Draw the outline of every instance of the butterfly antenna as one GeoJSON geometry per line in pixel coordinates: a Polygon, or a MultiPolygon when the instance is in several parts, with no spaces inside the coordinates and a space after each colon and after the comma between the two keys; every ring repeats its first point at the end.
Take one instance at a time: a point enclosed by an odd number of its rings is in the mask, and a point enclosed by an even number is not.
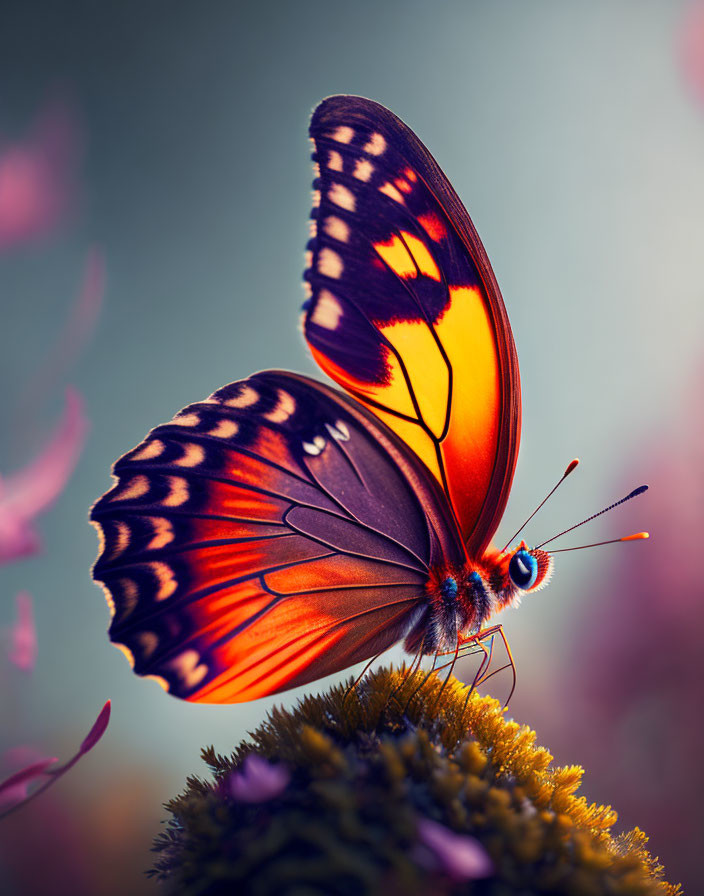
{"type": "Polygon", "coordinates": [[[528,518],[524,522],[515,533],[507,542],[502,551],[505,552],[508,547],[521,532],[530,521],[544,505],[562,483],[573,471],[579,465],[579,459],[575,458],[570,462],[562,476],[558,482],[528,518]]]}
{"type": "MultiPolygon", "coordinates": [[[[641,485],[626,496],[620,500],[612,504],[595,514],[561,532],[540,544],[536,549],[542,548],[547,544],[575,529],[613,509],[631,499],[643,493],[648,489],[648,485],[641,485]]],[[[616,539],[616,541],[625,540],[632,540],[638,538],[647,537],[647,533],[639,533],[634,536],[627,536],[622,539],[616,539]]]]}
{"type": "Polygon", "coordinates": [[[634,534],[615,539],[574,547],[563,549],[556,549],[550,553],[556,553],[577,550],[614,543],[645,539],[649,538],[649,532],[640,532],[634,534]]]}

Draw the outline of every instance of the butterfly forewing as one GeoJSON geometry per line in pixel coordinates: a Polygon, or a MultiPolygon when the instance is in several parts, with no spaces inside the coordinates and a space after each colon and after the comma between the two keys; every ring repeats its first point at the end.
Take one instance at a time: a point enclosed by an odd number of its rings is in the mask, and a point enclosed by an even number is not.
{"type": "Polygon", "coordinates": [[[390,646],[406,632],[423,599],[430,565],[459,562],[461,551],[443,497],[430,476],[397,439],[356,403],[327,387],[293,374],[269,371],[220,389],[208,401],[189,406],[115,464],[116,485],[95,506],[91,515],[104,540],[93,575],[103,583],[114,612],[109,636],[128,653],[137,674],[154,676],[174,695],[206,702],[238,702],[281,691],[341,670],[390,646]]]}
{"type": "Polygon", "coordinates": [[[520,423],[520,390],[515,348],[503,302],[484,250],[467,213],[428,151],[401,121],[377,103],[354,97],[333,97],[318,106],[310,128],[318,174],[314,183],[313,236],[309,245],[310,263],[305,275],[311,294],[305,306],[304,332],[315,358],[326,372],[395,431],[430,470],[446,493],[471,556],[480,556],[500,521],[510,488],[518,450],[520,423]]]}

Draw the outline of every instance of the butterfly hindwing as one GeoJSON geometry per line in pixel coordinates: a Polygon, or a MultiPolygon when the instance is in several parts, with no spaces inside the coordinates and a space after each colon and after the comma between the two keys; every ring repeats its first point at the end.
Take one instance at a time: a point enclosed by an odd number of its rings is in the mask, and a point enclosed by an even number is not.
{"type": "Polygon", "coordinates": [[[293,374],[269,371],[220,389],[208,400],[188,407],[115,464],[116,485],[93,507],[92,518],[102,533],[102,550],[93,575],[104,584],[113,613],[109,636],[128,654],[138,674],[154,676],[171,692],[188,700],[239,703],[314,680],[376,654],[401,638],[419,612],[431,564],[458,561],[463,548],[454,538],[444,499],[432,479],[397,439],[354,402],[330,388],[293,374]]]}
{"type": "Polygon", "coordinates": [[[447,495],[470,555],[482,555],[505,508],[517,456],[520,426],[520,386],[514,343],[501,296],[487,257],[466,210],[430,154],[411,131],[386,108],[362,98],[341,96],[327,99],[315,110],[310,129],[317,169],[307,282],[311,293],[305,305],[304,332],[316,360],[327,373],[394,430],[431,471],[447,495]]]}

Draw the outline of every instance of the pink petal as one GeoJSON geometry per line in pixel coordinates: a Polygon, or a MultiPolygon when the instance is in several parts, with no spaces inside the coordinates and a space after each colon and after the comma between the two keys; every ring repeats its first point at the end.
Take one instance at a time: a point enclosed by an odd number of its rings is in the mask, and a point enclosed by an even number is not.
{"type": "Polygon", "coordinates": [[[687,83],[700,102],[704,103],[704,1],[696,0],[689,4],[685,14],[682,26],[680,42],[680,53],[681,63],[687,83]]]}
{"type": "Polygon", "coordinates": [[[47,445],[38,457],[21,471],[0,481],[0,564],[32,552],[37,547],[38,540],[32,524],[35,516],[49,507],[61,493],[77,462],[84,440],[87,426],[83,411],[82,399],[74,389],[68,389],[66,393],[66,407],[63,418],[47,445]]]}
{"type": "Polygon", "coordinates": [[[83,755],[92,749],[102,737],[109,723],[111,711],[111,701],[107,700],[100,712],[90,731],[81,744],[78,755],[83,755]]]}
{"type": "Polygon", "coordinates": [[[0,784],[0,804],[5,808],[18,803],[27,798],[27,788],[34,780],[45,775],[49,766],[56,762],[57,758],[45,758],[28,766],[12,775],[0,784]]]}
{"type": "MultiPolygon", "coordinates": [[[[0,767],[8,770],[20,770],[48,761],[44,753],[35,747],[26,745],[18,745],[5,751],[0,759],[0,767]]],[[[0,810],[17,804],[27,797],[29,783],[26,781],[13,784],[11,780],[7,787],[4,781],[0,788],[0,810]]]]}
{"type": "Polygon", "coordinates": [[[67,217],[75,202],[76,186],[75,173],[80,153],[80,143],[77,126],[67,106],[56,103],[46,106],[38,118],[31,133],[24,139],[0,149],[0,252],[37,239],[56,229],[67,217]]]}
{"type": "Polygon", "coordinates": [[[33,554],[39,550],[40,542],[38,535],[33,526],[23,520],[11,517],[3,513],[2,504],[0,500],[0,564],[20,559],[33,554]]]}
{"type": "Polygon", "coordinates": [[[102,305],[105,285],[105,264],[103,255],[97,248],[93,248],[89,251],[84,265],[81,288],[72,308],[65,335],[66,341],[73,344],[74,348],[71,354],[75,355],[81,347],[93,334],[102,305]]]}
{"type": "Polygon", "coordinates": [[[429,850],[438,869],[455,880],[473,880],[487,877],[493,874],[494,867],[491,859],[480,842],[473,837],[456,833],[444,826],[430,819],[421,819],[418,823],[418,841],[429,850]]]}
{"type": "Polygon", "coordinates": [[[31,596],[26,592],[22,592],[16,595],[17,620],[10,629],[10,649],[8,657],[13,664],[23,671],[29,672],[33,670],[37,655],[37,642],[31,596]]]}
{"type": "Polygon", "coordinates": [[[273,764],[255,754],[246,757],[240,770],[232,773],[229,782],[230,792],[235,801],[255,803],[271,800],[284,791],[290,780],[290,774],[283,764],[273,764]]]}

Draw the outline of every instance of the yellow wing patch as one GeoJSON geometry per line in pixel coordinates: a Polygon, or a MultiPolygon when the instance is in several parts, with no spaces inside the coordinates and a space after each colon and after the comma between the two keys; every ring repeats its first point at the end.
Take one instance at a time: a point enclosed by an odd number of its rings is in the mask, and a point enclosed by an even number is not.
{"type": "Polygon", "coordinates": [[[382,259],[397,276],[404,278],[412,278],[417,277],[419,272],[440,283],[441,277],[440,272],[434,259],[427,247],[420,239],[405,231],[401,231],[399,235],[394,234],[387,243],[382,241],[374,244],[374,248],[382,259]]]}
{"type": "Polygon", "coordinates": [[[484,484],[489,481],[495,460],[498,439],[500,388],[496,344],[492,325],[481,294],[477,288],[450,286],[451,301],[443,316],[436,325],[437,334],[453,364],[453,375],[455,382],[461,384],[461,390],[456,390],[453,399],[448,437],[441,445],[448,468],[463,468],[463,477],[453,479],[450,488],[452,501],[461,519],[477,519],[484,497],[484,484]],[[468,456],[472,457],[472,465],[462,462],[468,456]]]}
{"type": "MultiPolygon", "coordinates": [[[[419,320],[397,322],[378,328],[403,358],[422,418],[437,438],[441,437],[444,427],[449,396],[449,372],[448,367],[440,352],[437,342],[427,322],[419,320]]],[[[383,401],[388,406],[395,407],[389,403],[388,396],[386,392],[383,401]]]]}

